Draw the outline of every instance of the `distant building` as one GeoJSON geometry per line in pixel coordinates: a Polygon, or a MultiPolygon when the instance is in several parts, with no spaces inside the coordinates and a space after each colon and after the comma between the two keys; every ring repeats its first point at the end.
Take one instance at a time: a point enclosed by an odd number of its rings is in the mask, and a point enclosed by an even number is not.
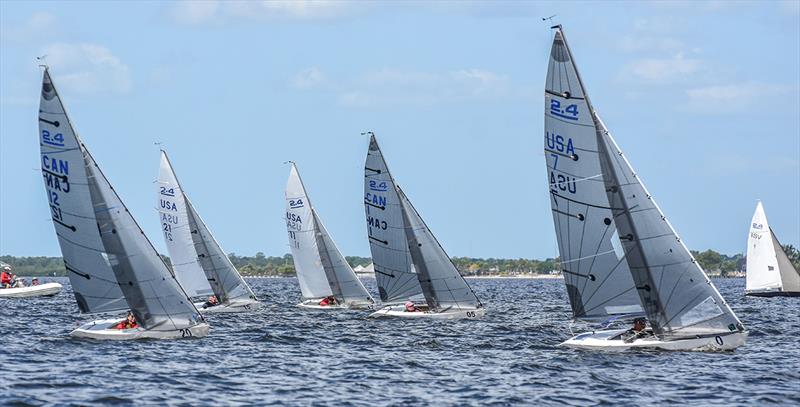
{"type": "Polygon", "coordinates": [[[360,274],[370,274],[374,273],[374,265],[375,264],[371,263],[365,267],[360,265],[357,266],[353,269],[355,273],[360,274]]]}

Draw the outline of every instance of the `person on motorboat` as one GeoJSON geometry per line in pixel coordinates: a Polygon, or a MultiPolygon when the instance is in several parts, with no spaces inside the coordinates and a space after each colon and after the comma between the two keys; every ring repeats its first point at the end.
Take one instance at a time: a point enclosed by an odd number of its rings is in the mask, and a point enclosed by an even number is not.
{"type": "Polygon", "coordinates": [[[623,336],[625,342],[630,343],[637,339],[647,336],[646,327],[646,319],[641,317],[633,320],[633,327],[624,333],[623,336]]]}
{"type": "Polygon", "coordinates": [[[129,311],[127,316],[126,319],[118,323],[114,328],[120,330],[136,328],[138,327],[138,325],[135,317],[131,311],[129,311]]]}
{"type": "Polygon", "coordinates": [[[414,302],[409,300],[404,304],[405,310],[405,312],[421,312],[421,310],[417,308],[414,302]]]}
{"type": "Polygon", "coordinates": [[[11,288],[14,283],[14,276],[11,271],[10,267],[7,266],[3,268],[2,273],[0,273],[0,287],[5,288],[11,288]]]}
{"type": "Polygon", "coordinates": [[[40,284],[39,279],[37,277],[33,277],[32,280],[31,284],[32,286],[36,286],[40,284]]]}
{"type": "Polygon", "coordinates": [[[205,309],[213,307],[219,305],[219,301],[216,295],[213,295],[209,296],[207,301],[202,305],[202,308],[205,309]]]}
{"type": "Polygon", "coordinates": [[[320,306],[328,306],[337,305],[337,303],[336,299],[333,295],[329,295],[321,300],[319,303],[320,306]]]}

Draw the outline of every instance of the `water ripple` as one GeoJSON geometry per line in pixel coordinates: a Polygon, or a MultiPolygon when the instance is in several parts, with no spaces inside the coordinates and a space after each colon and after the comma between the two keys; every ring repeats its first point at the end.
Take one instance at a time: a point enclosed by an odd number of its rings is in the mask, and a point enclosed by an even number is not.
{"type": "MultiPolygon", "coordinates": [[[[706,405],[800,404],[800,346],[800,299],[743,297],[743,279],[716,280],[718,287],[751,332],[747,345],[734,352],[711,353],[638,351],[621,353],[582,352],[556,347],[569,336],[569,307],[561,280],[471,280],[474,289],[487,305],[488,315],[481,321],[373,320],[360,311],[328,312],[304,311],[294,306],[299,300],[296,279],[252,279],[253,290],[269,305],[252,314],[208,316],[213,328],[210,337],[188,341],[102,342],[69,338],[68,333],[89,318],[79,316],[67,282],[63,293],[51,299],[0,300],[0,340],[5,351],[0,354],[0,367],[5,385],[0,388],[0,404],[20,406],[107,404],[121,405],[142,404],[192,405],[205,404],[250,405],[372,406],[377,405],[519,405],[701,404],[706,405]]],[[[374,280],[365,280],[367,287],[375,292],[374,280]]]]}

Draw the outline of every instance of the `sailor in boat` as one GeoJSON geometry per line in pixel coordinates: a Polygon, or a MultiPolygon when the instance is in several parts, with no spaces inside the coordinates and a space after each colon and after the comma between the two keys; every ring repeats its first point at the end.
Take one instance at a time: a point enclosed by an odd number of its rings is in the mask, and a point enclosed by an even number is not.
{"type": "Polygon", "coordinates": [[[405,310],[405,312],[420,312],[422,311],[418,308],[416,306],[414,302],[409,300],[404,304],[405,310]]]}
{"type": "Polygon", "coordinates": [[[216,295],[213,295],[209,296],[207,301],[202,305],[202,308],[205,309],[213,307],[219,305],[219,301],[216,295]]]}
{"type": "Polygon", "coordinates": [[[320,306],[328,306],[337,305],[337,301],[333,295],[329,295],[321,300],[319,303],[320,306]]]}
{"type": "Polygon", "coordinates": [[[624,333],[622,337],[625,343],[631,343],[637,339],[645,337],[651,334],[646,331],[646,318],[641,317],[634,319],[633,323],[633,327],[624,333]]]}
{"type": "Polygon", "coordinates": [[[32,282],[32,286],[36,286],[40,284],[39,279],[37,277],[33,277],[32,282]]]}
{"type": "Polygon", "coordinates": [[[129,311],[127,316],[126,319],[118,323],[114,328],[120,330],[130,329],[139,327],[138,326],[138,325],[135,317],[131,311],[129,311]]]}

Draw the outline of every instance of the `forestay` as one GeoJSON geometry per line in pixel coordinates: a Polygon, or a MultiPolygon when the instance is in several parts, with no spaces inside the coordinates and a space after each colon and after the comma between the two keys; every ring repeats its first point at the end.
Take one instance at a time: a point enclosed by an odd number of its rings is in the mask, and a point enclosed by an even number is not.
{"type": "MultiPolygon", "coordinates": [[[[664,336],[674,337],[717,334],[745,330],[742,325],[675,232],[628,162],[593,108],[576,69],[575,76],[580,92],[574,95],[584,97],[586,110],[573,109],[576,117],[589,115],[596,127],[598,153],[606,194],[623,250],[644,310],[655,333],[664,336]]],[[[564,52],[574,68],[574,60],[560,27],[556,31],[553,54],[564,52]]]]}
{"type": "Polygon", "coordinates": [[[380,298],[385,303],[397,303],[423,293],[412,262],[406,237],[402,209],[394,180],[391,175],[374,135],[371,136],[365,167],[364,190],[364,199],[369,241],[380,298]]]}
{"type": "Polygon", "coordinates": [[[53,221],[65,264],[79,308],[83,313],[115,312],[130,308],[143,328],[155,330],[176,330],[194,326],[201,317],[118,196],[74,131],[47,69],[45,69],[40,103],[39,130],[43,174],[53,221]]]}
{"type": "Polygon", "coordinates": [[[427,302],[431,310],[440,311],[445,311],[452,308],[459,309],[474,309],[481,308],[482,304],[461,275],[451,260],[401,189],[397,186],[397,191],[401,202],[405,225],[405,232],[411,257],[417,272],[417,276],[427,302]]]}
{"type": "Polygon", "coordinates": [[[303,297],[308,298],[322,298],[333,294],[320,258],[311,206],[296,167],[292,164],[285,194],[286,202],[286,223],[292,255],[299,283],[303,297]]]}
{"type": "Polygon", "coordinates": [[[544,148],[548,173],[551,209],[559,248],[562,271],[574,318],[582,320],[603,320],[616,315],[643,313],[628,265],[625,259],[626,253],[619,242],[615,219],[611,207],[605,190],[607,181],[601,167],[598,143],[598,129],[589,112],[589,106],[578,77],[578,73],[560,31],[556,32],[550,56],[545,87],[545,137],[544,148]]]}

